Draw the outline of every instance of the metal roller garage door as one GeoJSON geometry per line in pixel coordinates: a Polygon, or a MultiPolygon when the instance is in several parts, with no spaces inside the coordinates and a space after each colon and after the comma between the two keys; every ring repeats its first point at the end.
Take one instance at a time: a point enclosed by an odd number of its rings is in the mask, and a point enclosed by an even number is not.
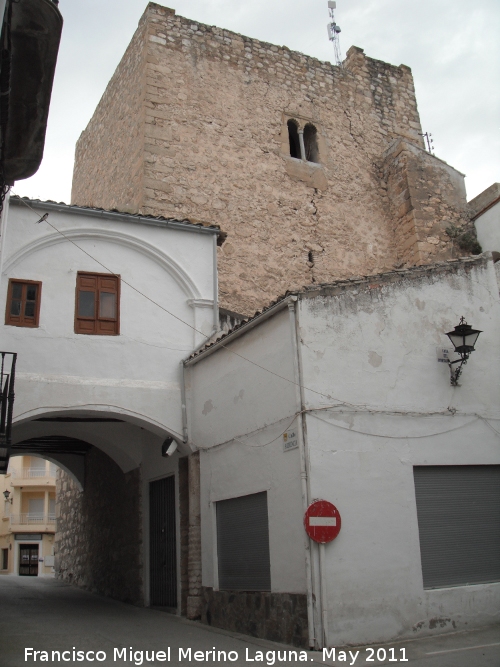
{"type": "Polygon", "coordinates": [[[271,587],[270,574],[269,536],[267,498],[267,493],[264,492],[217,502],[217,535],[219,588],[229,590],[270,591],[271,587]]]}
{"type": "Polygon", "coordinates": [[[414,466],[414,475],[423,577],[424,588],[432,588],[500,581],[500,466],[486,465],[482,466],[414,466]]]}

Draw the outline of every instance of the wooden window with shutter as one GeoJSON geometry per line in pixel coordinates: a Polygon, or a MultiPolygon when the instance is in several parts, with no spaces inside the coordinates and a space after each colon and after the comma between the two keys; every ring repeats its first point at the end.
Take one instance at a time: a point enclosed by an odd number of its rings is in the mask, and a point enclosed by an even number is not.
{"type": "Polygon", "coordinates": [[[5,324],[22,327],[30,327],[34,328],[39,326],[39,319],[41,288],[42,283],[37,281],[33,281],[10,279],[8,289],[5,324]]]}
{"type": "Polygon", "coordinates": [[[77,278],[75,316],[75,333],[97,335],[119,335],[120,282],[120,277],[116,275],[78,272],[77,278]]]}

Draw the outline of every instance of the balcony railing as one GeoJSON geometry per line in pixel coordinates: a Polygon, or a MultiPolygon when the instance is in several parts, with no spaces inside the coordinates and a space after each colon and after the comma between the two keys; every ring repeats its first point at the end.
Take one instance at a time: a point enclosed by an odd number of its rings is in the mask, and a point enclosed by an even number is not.
{"type": "Polygon", "coordinates": [[[11,473],[13,478],[21,478],[28,479],[48,477],[56,477],[56,467],[50,466],[49,470],[42,468],[37,468],[27,467],[20,469],[12,469],[11,473]]]}
{"type": "Polygon", "coordinates": [[[10,521],[11,525],[38,525],[42,524],[46,525],[55,524],[56,519],[55,514],[29,513],[22,513],[24,514],[12,515],[10,517],[10,521]]]}

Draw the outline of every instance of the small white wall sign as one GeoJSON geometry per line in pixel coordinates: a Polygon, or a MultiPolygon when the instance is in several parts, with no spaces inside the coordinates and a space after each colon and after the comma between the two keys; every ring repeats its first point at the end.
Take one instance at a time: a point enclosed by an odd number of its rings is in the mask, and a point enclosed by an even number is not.
{"type": "Polygon", "coordinates": [[[440,347],[436,348],[437,356],[437,361],[443,363],[449,363],[450,361],[450,356],[453,352],[454,351],[449,348],[438,348],[440,347]]]}
{"type": "Polygon", "coordinates": [[[283,433],[283,450],[285,452],[298,447],[298,439],[296,430],[291,430],[283,433]]]}

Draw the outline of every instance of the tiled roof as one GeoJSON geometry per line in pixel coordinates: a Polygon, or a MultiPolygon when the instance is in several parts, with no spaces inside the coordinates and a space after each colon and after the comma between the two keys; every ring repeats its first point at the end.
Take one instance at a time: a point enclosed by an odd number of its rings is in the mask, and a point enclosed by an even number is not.
{"type": "Polygon", "coordinates": [[[432,264],[414,266],[407,268],[397,269],[379,274],[364,276],[359,276],[338,280],[330,283],[312,284],[305,286],[298,290],[287,291],[260,311],[244,320],[222,335],[215,336],[188,357],[187,361],[194,359],[215,345],[222,342],[234,333],[260,317],[289,297],[294,296],[305,298],[314,298],[318,296],[326,296],[341,292],[353,287],[364,285],[369,289],[374,289],[400,280],[406,277],[415,278],[426,274],[437,273],[454,270],[460,266],[478,263],[485,260],[484,254],[479,256],[465,257],[432,264]]]}
{"type": "Polygon", "coordinates": [[[46,201],[13,195],[10,199],[10,203],[20,203],[25,202],[32,206],[40,208],[47,207],[52,208],[52,210],[69,210],[87,212],[90,214],[109,214],[112,216],[124,216],[138,222],[162,222],[193,226],[212,230],[218,234],[218,244],[222,245],[226,237],[226,233],[222,231],[219,226],[201,222],[194,222],[186,218],[180,220],[173,218],[167,218],[163,216],[157,216],[141,214],[134,214],[113,209],[107,209],[69,204],[47,200],[46,201]]]}

